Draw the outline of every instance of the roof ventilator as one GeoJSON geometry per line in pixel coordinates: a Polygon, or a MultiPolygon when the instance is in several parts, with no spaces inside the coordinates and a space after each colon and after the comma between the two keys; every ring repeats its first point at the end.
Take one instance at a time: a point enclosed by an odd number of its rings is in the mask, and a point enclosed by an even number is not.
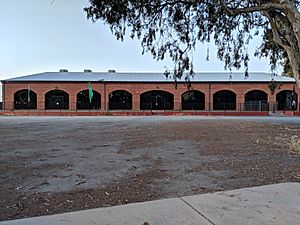
{"type": "Polygon", "coordinates": [[[60,69],[59,73],[60,72],[68,72],[68,70],[66,69],[60,69]]]}

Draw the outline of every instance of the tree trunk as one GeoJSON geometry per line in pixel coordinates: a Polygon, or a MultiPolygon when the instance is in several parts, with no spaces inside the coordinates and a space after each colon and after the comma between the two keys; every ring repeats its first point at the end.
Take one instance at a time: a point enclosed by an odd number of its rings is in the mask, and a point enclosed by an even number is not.
{"type": "Polygon", "coordinates": [[[288,53],[288,58],[289,56],[290,63],[293,73],[294,77],[299,88],[300,88],[300,53],[299,51],[291,50],[290,52],[286,52],[288,53]]]}
{"type": "Polygon", "coordinates": [[[280,12],[275,12],[277,13],[272,12],[272,16],[269,12],[262,12],[263,15],[268,18],[273,34],[273,41],[278,45],[282,47],[287,53],[288,57],[290,61],[290,65],[295,79],[298,86],[300,89],[300,32],[299,34],[300,28],[300,14],[290,7],[288,7],[284,10],[285,16],[280,12]]]}

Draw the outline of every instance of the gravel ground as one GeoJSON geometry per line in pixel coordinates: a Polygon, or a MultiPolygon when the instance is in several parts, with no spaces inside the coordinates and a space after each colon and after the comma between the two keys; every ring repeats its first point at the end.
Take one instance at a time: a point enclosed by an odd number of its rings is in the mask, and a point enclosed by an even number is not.
{"type": "Polygon", "coordinates": [[[188,195],[247,187],[282,182],[300,182],[300,156],[293,151],[298,145],[300,126],[300,118],[294,117],[174,117],[154,116],[152,117],[0,117],[0,220],[5,220],[70,211],[171,197],[188,195]]]}

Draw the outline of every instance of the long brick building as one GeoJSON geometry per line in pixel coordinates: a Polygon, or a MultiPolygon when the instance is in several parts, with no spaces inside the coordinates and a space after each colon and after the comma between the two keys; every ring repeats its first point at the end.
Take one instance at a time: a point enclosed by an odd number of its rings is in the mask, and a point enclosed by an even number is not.
{"type": "Polygon", "coordinates": [[[221,114],[244,115],[253,115],[266,114],[270,111],[299,111],[299,104],[298,100],[299,90],[293,78],[282,76],[272,76],[266,73],[250,73],[246,78],[244,73],[198,73],[190,80],[191,88],[187,89],[186,81],[178,81],[176,89],[173,78],[166,78],[163,73],[120,73],[112,70],[107,72],[93,72],[89,70],[82,72],[69,72],[64,69],[59,72],[48,72],[8,79],[2,81],[3,89],[3,94],[2,114],[31,115],[90,115],[101,114],[108,115],[113,114],[144,115],[157,113],[164,114],[196,114],[203,115],[208,114],[217,115],[221,114]]]}

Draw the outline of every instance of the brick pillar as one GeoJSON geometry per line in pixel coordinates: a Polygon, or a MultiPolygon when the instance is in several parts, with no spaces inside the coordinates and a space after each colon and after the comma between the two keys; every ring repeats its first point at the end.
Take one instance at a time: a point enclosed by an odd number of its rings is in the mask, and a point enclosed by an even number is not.
{"type": "Polygon", "coordinates": [[[272,94],[269,90],[268,95],[269,109],[271,111],[275,110],[276,108],[276,104],[275,106],[276,102],[276,92],[275,92],[272,94]]]}
{"type": "Polygon", "coordinates": [[[242,89],[238,89],[237,87],[236,91],[235,91],[234,87],[232,91],[236,93],[236,110],[239,111],[243,111],[243,105],[245,101],[245,97],[246,91],[245,93],[242,89]]]}
{"type": "Polygon", "coordinates": [[[10,90],[9,86],[5,85],[3,86],[4,92],[3,90],[4,96],[4,106],[5,110],[14,110],[14,94],[12,90],[10,90]]]}
{"type": "Polygon", "coordinates": [[[274,103],[276,102],[276,93],[272,94],[269,92],[268,95],[268,101],[274,103]]]}
{"type": "Polygon", "coordinates": [[[209,94],[210,93],[204,93],[205,95],[205,104],[204,109],[207,111],[212,110],[212,103],[209,97],[210,97],[209,94]]]}
{"type": "Polygon", "coordinates": [[[213,109],[213,101],[211,89],[211,83],[208,83],[208,92],[203,94],[205,94],[205,110],[208,111],[212,111],[213,109]]]}
{"type": "Polygon", "coordinates": [[[70,93],[69,96],[69,110],[76,111],[77,106],[76,105],[77,99],[77,95],[73,93],[70,93]]]}
{"type": "Polygon", "coordinates": [[[181,94],[176,92],[174,94],[174,111],[181,111],[181,94]]]}
{"type": "Polygon", "coordinates": [[[139,111],[140,109],[140,92],[138,91],[136,91],[132,93],[132,110],[135,111],[139,111]]]}
{"type": "Polygon", "coordinates": [[[41,110],[41,111],[45,110],[45,93],[41,92],[37,92],[37,110],[41,110]]]}
{"type": "Polygon", "coordinates": [[[108,111],[108,100],[109,96],[107,92],[107,85],[105,81],[103,81],[103,87],[102,89],[103,91],[101,95],[101,110],[106,111],[108,111]]]}
{"type": "Polygon", "coordinates": [[[106,103],[105,96],[106,98],[104,90],[100,92],[101,96],[101,110],[104,111],[106,110],[106,106],[105,103],[106,103]]]}

